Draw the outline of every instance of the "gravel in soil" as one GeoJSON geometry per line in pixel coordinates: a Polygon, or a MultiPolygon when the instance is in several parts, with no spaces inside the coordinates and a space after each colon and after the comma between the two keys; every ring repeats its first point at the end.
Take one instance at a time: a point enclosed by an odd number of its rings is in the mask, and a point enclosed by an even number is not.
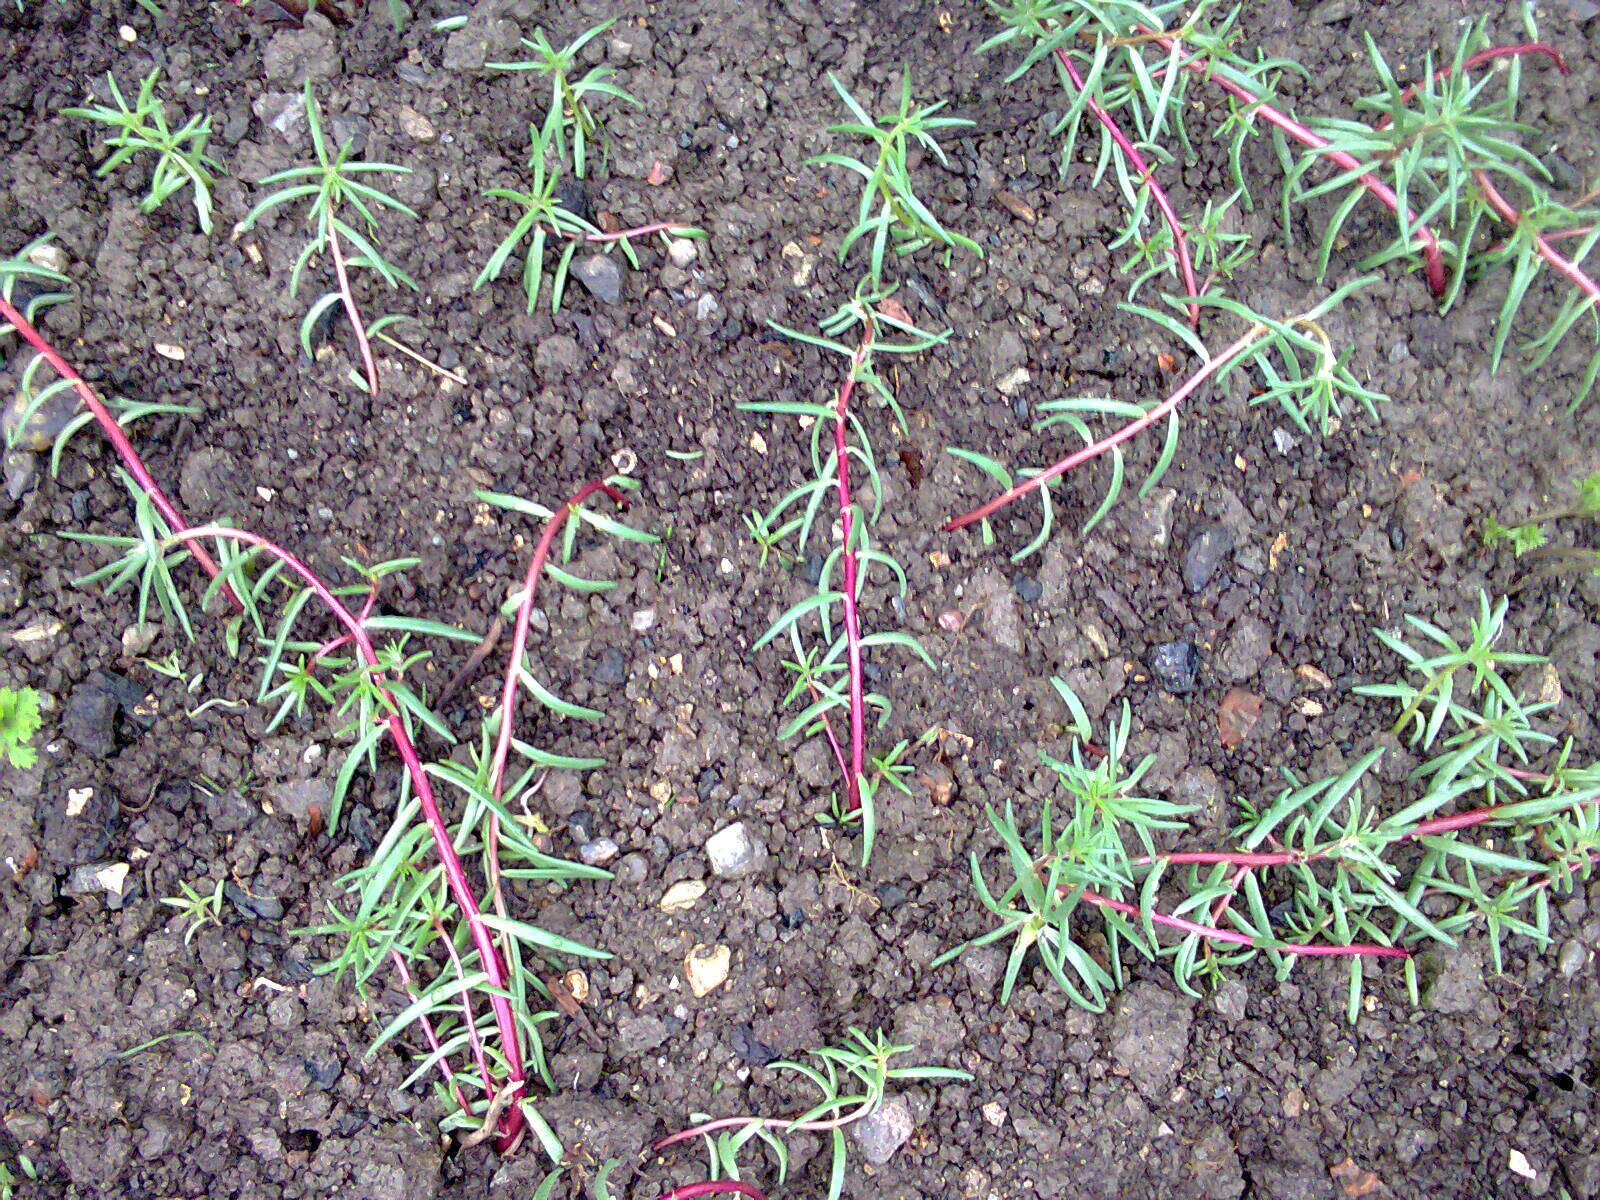
{"type": "MultiPolygon", "coordinates": [[[[1200,1003],[1151,970],[1099,1017],[1075,1009],[1037,972],[999,1009],[993,952],[930,970],[937,953],[984,928],[964,859],[994,850],[982,805],[1045,795],[1036,751],[1064,752],[1066,717],[1047,680],[1067,679],[1097,721],[1128,703],[1158,793],[1200,804],[1219,830],[1291,768],[1325,773],[1370,746],[1383,714],[1349,690],[1394,669],[1369,630],[1410,611],[1459,628],[1480,587],[1504,592],[1517,576],[1472,541],[1485,515],[1522,511],[1597,464],[1593,413],[1563,415],[1575,354],[1526,379],[1485,365],[1492,282],[1439,318],[1417,276],[1395,272],[1337,322],[1358,371],[1394,396],[1378,422],[1353,412],[1330,437],[1306,437],[1232,386],[1195,405],[1166,488],[1081,538],[1068,527],[1023,564],[936,526],[979,499],[980,483],[943,452],[952,443],[1028,464],[1041,454],[1018,407],[1062,393],[1146,396],[1161,381],[1151,334],[1117,311],[1116,203],[1083,163],[1056,177],[1060,94],[1043,73],[1003,86],[1003,60],[971,53],[995,27],[980,4],[581,4],[555,13],[527,0],[479,0],[458,32],[430,32],[455,7],[428,2],[400,35],[375,10],[345,26],[260,27],[222,6],[147,13],[97,0],[0,6],[0,225],[11,244],[54,232],[78,291],[45,322],[54,340],[105,391],[197,409],[138,427],[153,470],[195,514],[232,516],[329,568],[340,559],[421,558],[389,604],[480,630],[519,574],[531,529],[477,504],[474,487],[555,498],[623,453],[641,465],[636,521],[665,536],[660,556],[583,543],[576,570],[620,582],[605,596],[549,595],[538,634],[552,688],[608,714],[597,727],[540,726],[543,745],[606,758],[604,770],[549,779],[541,800],[564,853],[616,853],[613,882],[525,896],[529,918],[617,955],[584,970],[601,1050],[559,1021],[547,1033],[558,1092],[543,1109],[578,1161],[625,1160],[614,1182],[640,1196],[700,1170],[697,1151],[659,1163],[638,1155],[695,1111],[788,1111],[799,1099],[764,1064],[877,1025],[974,1081],[902,1090],[852,1158],[848,1196],[1290,1197],[1599,1194],[1597,896],[1565,899],[1548,952],[1515,943],[1500,977],[1477,942],[1429,954],[1421,1008],[1383,970],[1359,1025],[1346,1026],[1339,969],[1249,970],[1200,1003]],[[831,251],[851,202],[840,178],[802,166],[837,113],[822,72],[884,97],[902,70],[978,125],[918,168],[930,200],[987,255],[923,272],[903,297],[913,316],[957,335],[902,369],[906,459],[883,422],[883,541],[911,576],[904,615],[870,596],[871,619],[918,634],[939,668],[895,665],[893,737],[939,727],[943,759],[919,758],[912,795],[889,795],[871,871],[852,871],[857,847],[814,822],[831,780],[825,752],[775,743],[785,680],[752,642],[806,585],[758,562],[739,519],[803,477],[799,431],[735,411],[741,398],[826,396],[838,364],[765,333],[767,319],[810,327],[850,286],[831,251]],[[421,292],[363,300],[415,314],[408,340],[467,386],[381,351],[385,395],[370,401],[343,382],[354,352],[338,325],[316,362],[301,359],[287,276],[300,231],[281,218],[240,237],[199,237],[181,204],[143,214],[125,171],[100,180],[84,129],[56,115],[108,69],[124,84],[159,64],[179,107],[213,115],[220,230],[248,212],[257,182],[307,150],[291,101],[306,78],[365,157],[413,166],[393,189],[423,220],[384,231],[421,292]],[[694,256],[644,248],[641,269],[590,279],[557,315],[527,312],[513,281],[470,287],[506,222],[479,192],[518,181],[535,83],[480,71],[543,20],[558,42],[613,14],[621,19],[593,48],[644,107],[608,110],[609,158],[585,199],[625,224],[680,218],[710,231],[694,256]],[[1237,746],[1219,745],[1216,710],[1230,688],[1260,704],[1237,746]],[[696,997],[683,972],[695,948],[727,948],[726,979],[696,997]],[[664,891],[703,883],[698,902],[664,910],[664,891]]],[[[0,887],[0,1076],[7,1080],[0,1161],[28,1153],[43,1177],[19,1196],[467,1198],[525,1196],[543,1172],[534,1160],[441,1150],[433,1097],[403,1088],[403,1058],[365,1046],[402,1000],[388,984],[361,995],[317,970],[327,945],[305,933],[385,826],[385,794],[363,795],[332,837],[304,822],[340,757],[329,725],[266,727],[249,678],[212,637],[137,629],[130,601],[70,585],[99,559],[58,531],[125,532],[127,496],[86,436],[52,481],[16,461],[0,514],[0,684],[39,687],[50,709],[38,766],[0,769],[0,860],[22,870],[0,887]],[[226,882],[221,919],[189,939],[160,897],[226,882]],[[150,669],[175,652],[181,680],[150,669]]],[[[1298,100],[1354,96],[1367,86],[1360,28],[1408,64],[1452,35],[1464,10],[1448,0],[1375,7],[1266,0],[1243,13],[1244,37],[1312,67],[1298,100]]],[[[1521,589],[1509,619],[1517,647],[1552,654],[1570,733],[1594,754],[1600,589],[1590,580],[1521,589]]],[[[1548,129],[1570,176],[1593,179],[1596,24],[1542,15],[1575,72],[1531,79],[1523,119],[1548,129]]],[[[1307,243],[1283,251],[1269,204],[1244,223],[1271,241],[1247,298],[1285,312],[1314,291],[1307,243]]],[[[1171,180],[1181,210],[1228,191],[1216,154],[1171,180]]],[[[821,1180],[822,1146],[797,1144],[794,1193],[821,1180]]],[[[1098,503],[1093,470],[1063,489],[1069,517],[1098,503]]],[[[482,675],[446,715],[464,727],[494,684],[482,675]]],[[[996,523],[1004,550],[1030,536],[1021,512],[996,523]]],[[[1381,218],[1353,220],[1351,263],[1381,218]]]]}

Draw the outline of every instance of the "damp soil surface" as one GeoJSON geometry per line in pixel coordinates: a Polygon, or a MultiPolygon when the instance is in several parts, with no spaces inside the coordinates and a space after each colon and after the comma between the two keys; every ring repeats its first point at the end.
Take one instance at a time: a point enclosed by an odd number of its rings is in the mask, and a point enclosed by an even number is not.
{"type": "MultiPolygon", "coordinates": [[[[595,597],[548,593],[535,650],[555,690],[606,715],[591,725],[540,719],[537,741],[607,761],[595,772],[552,775],[534,802],[559,853],[611,838],[615,879],[520,897],[525,917],[614,954],[585,968],[592,1039],[561,1017],[544,1029],[556,1091],[542,1105],[574,1157],[573,1185],[614,1156],[617,1194],[648,1197],[703,1170],[699,1150],[658,1160],[646,1148],[698,1112],[788,1112],[804,1098],[765,1064],[879,1026],[972,1082],[899,1091],[914,1131],[884,1165],[853,1153],[844,1194],[857,1198],[1522,1196],[1599,1195],[1600,892],[1562,896],[1548,949],[1515,941],[1499,975],[1480,937],[1428,955],[1419,1008],[1392,969],[1376,972],[1360,1022],[1347,1025],[1341,968],[1247,969],[1200,1002],[1143,966],[1104,1015],[1074,1009],[1039,970],[1001,1008],[992,952],[931,968],[936,954],[987,928],[966,876],[969,851],[998,867],[984,806],[1012,801],[1030,819],[1054,783],[1037,754],[1066,752],[1068,717],[1048,680],[1068,680],[1100,728],[1127,708],[1152,793],[1200,805],[1193,838],[1217,837],[1292,771],[1324,774],[1384,740],[1385,711],[1351,692],[1396,668],[1370,631],[1412,612],[1459,631],[1477,598],[1518,584],[1516,566],[1477,541],[1484,518],[1529,511],[1596,466],[1596,409],[1566,415],[1578,349],[1531,376],[1488,369],[1495,280],[1440,318],[1417,275],[1395,266],[1334,323],[1356,371],[1393,399],[1320,437],[1249,401],[1244,376],[1193,403],[1172,471],[1084,537],[1105,468],[1069,480],[1049,545],[1015,565],[1037,509],[1007,513],[990,544],[937,526],[985,497],[985,481],[944,452],[954,444],[1033,466],[1067,449],[1066,433],[1030,434],[1029,406],[1065,394],[1150,398],[1165,378],[1151,327],[1119,312],[1118,196],[1079,161],[1057,174],[1062,93],[1042,71],[1008,84],[1009,57],[974,53],[997,26],[979,3],[478,3],[458,33],[430,28],[459,8],[430,0],[401,35],[375,10],[338,27],[273,28],[225,6],[38,0],[0,12],[0,224],[6,251],[51,232],[75,287],[45,331],[107,393],[194,408],[134,426],[152,469],[192,518],[241,521],[322,566],[416,556],[386,606],[481,632],[523,568],[535,528],[473,499],[479,487],[554,501],[615,462],[638,464],[633,522],[663,537],[659,548],[580,541],[576,570],[620,585],[595,597]],[[787,677],[755,639],[809,585],[753,546],[741,519],[804,479],[807,435],[793,423],[739,411],[741,400],[827,398],[841,362],[771,334],[769,319],[809,329],[849,291],[833,255],[854,203],[840,175],[806,166],[839,111],[824,72],[887,104],[902,70],[974,124],[917,167],[924,194],[986,257],[919,263],[899,294],[916,321],[955,332],[894,375],[908,430],[867,408],[883,469],[879,539],[909,574],[904,605],[869,594],[868,624],[915,633],[938,669],[881,655],[871,678],[897,705],[882,742],[938,731],[912,758],[911,794],[885,793],[877,854],[862,873],[856,841],[815,821],[834,783],[824,748],[777,742],[787,677]],[[481,191],[520,182],[528,125],[544,101],[531,78],[481,72],[542,22],[559,43],[609,15],[619,21],[589,49],[642,104],[607,108],[611,152],[584,197],[601,221],[691,220],[710,233],[693,262],[674,265],[652,244],[611,301],[574,286],[561,313],[527,312],[513,280],[471,287],[510,215],[481,191]],[[463,384],[381,346],[382,397],[354,389],[341,325],[313,361],[301,356],[288,274],[302,230],[281,216],[232,237],[264,178],[307,152],[293,99],[305,78],[364,156],[412,167],[392,188],[422,219],[385,222],[385,244],[419,291],[361,290],[367,312],[413,316],[392,331],[463,384]],[[218,234],[201,237],[182,204],[143,214],[129,172],[99,178],[84,126],[59,115],[109,69],[124,86],[158,65],[178,106],[213,118],[218,234]],[[751,874],[714,877],[704,843],[735,820],[765,847],[751,874]],[[727,982],[700,999],[684,983],[685,956],[702,945],[731,951],[727,982]],[[1240,745],[1219,744],[1218,705],[1229,688],[1256,696],[1261,714],[1240,745]],[[1177,696],[1152,675],[1158,645],[1191,643],[1198,676],[1177,696]],[[663,912],[662,893],[683,879],[708,885],[692,909],[663,912]],[[1222,553],[1199,576],[1184,565],[1198,542],[1222,553]]],[[[194,642],[167,619],[140,630],[130,595],[71,585],[105,555],[60,533],[126,534],[130,507],[110,456],[85,433],[51,479],[45,461],[11,458],[0,511],[0,684],[38,687],[48,708],[37,767],[0,769],[0,1164],[36,1166],[19,1197],[527,1197],[545,1168],[440,1141],[438,1107],[395,1046],[365,1052],[402,997],[383,983],[363,995],[319,971],[331,942],[310,932],[385,826],[389,791],[364,782],[332,834],[299,821],[344,756],[335,723],[269,723],[196,601],[194,642]],[[194,933],[159,899],[222,881],[221,920],[194,933]]],[[[1242,13],[1246,41],[1309,65],[1296,103],[1340,107],[1369,87],[1361,30],[1413,69],[1471,14],[1455,0],[1379,5],[1265,0],[1242,13]]],[[[1515,590],[1510,640],[1552,658],[1562,696],[1556,726],[1594,757],[1600,588],[1554,579],[1515,590]]],[[[1550,165],[1575,193],[1594,183],[1597,24],[1548,3],[1543,34],[1568,53],[1571,77],[1530,68],[1525,120],[1545,129],[1550,165]]],[[[1243,291],[1258,310],[1293,312],[1315,291],[1307,231],[1286,250],[1269,201],[1240,226],[1271,244],[1243,291]]],[[[1168,181],[1185,212],[1229,191],[1217,147],[1168,181]]],[[[800,1141],[785,1185],[761,1174],[774,1197],[824,1195],[826,1155],[800,1141]]],[[[469,731],[496,687],[485,669],[443,714],[469,731]]],[[[1348,272],[1381,225],[1361,209],[1334,266],[1348,272]]],[[[1278,167],[1264,142],[1246,163],[1270,198],[1278,167]]],[[[435,679],[450,677],[466,650],[442,648],[435,679]]],[[[1408,763],[1394,751],[1382,777],[1397,790],[1408,763]]]]}

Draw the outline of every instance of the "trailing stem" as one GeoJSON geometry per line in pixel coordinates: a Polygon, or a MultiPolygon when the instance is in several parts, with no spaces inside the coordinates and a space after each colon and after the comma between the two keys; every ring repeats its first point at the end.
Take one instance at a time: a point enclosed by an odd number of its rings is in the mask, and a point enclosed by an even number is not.
{"type": "Polygon", "coordinates": [[[860,784],[865,765],[865,711],[860,627],[857,598],[858,559],[854,539],[848,444],[849,403],[858,379],[858,373],[870,354],[873,340],[873,323],[869,319],[863,323],[861,339],[852,361],[848,376],[840,388],[835,408],[835,450],[837,457],[837,492],[840,510],[843,583],[842,609],[844,629],[847,641],[848,680],[848,704],[850,731],[850,763],[846,783],[847,811],[855,812],[861,805],[860,784]]]}
{"type": "Polygon", "coordinates": [[[1209,360],[1174,392],[1143,415],[1107,436],[1067,456],[1048,468],[1016,484],[1000,495],[966,513],[947,521],[941,528],[947,532],[958,530],[982,520],[1072,469],[1115,447],[1165,417],[1209,379],[1251,348],[1271,331],[1268,325],[1256,321],[1242,335],[1209,360]]]}
{"type": "MultiPolygon", "coordinates": [[[[1182,59],[1181,67],[1202,79],[1214,83],[1225,92],[1256,112],[1271,125],[1312,150],[1323,154],[1332,163],[1347,172],[1360,170],[1360,162],[1348,153],[1332,149],[1330,142],[1227,75],[1214,70],[1206,56],[1182,59]]],[[[1436,299],[1443,299],[1448,289],[1446,272],[1438,240],[1427,225],[1419,223],[1415,212],[1408,207],[1405,214],[1406,220],[1415,226],[1414,237],[1424,259],[1424,267],[1429,286],[1436,299]]],[[[1398,216],[1400,203],[1393,189],[1370,173],[1361,173],[1355,181],[1398,216]]],[[[1141,26],[1140,31],[1154,45],[1181,59],[1181,39],[1141,26]]]]}
{"type": "MultiPolygon", "coordinates": [[[[1552,239],[1540,234],[1535,234],[1534,243],[1539,255],[1549,266],[1579,289],[1585,296],[1585,305],[1591,307],[1600,301],[1600,286],[1575,263],[1561,255],[1551,244],[1552,239]]],[[[1475,170],[1473,174],[1486,202],[1497,215],[1514,228],[1523,221],[1524,215],[1508,202],[1495,186],[1485,170],[1475,170]]]]}
{"type": "Polygon", "coordinates": [[[736,1180],[714,1180],[699,1182],[678,1186],[663,1194],[658,1200],[693,1200],[697,1197],[720,1194],[735,1194],[748,1197],[752,1200],[766,1200],[765,1194],[750,1185],[736,1180]]]}
{"type": "Polygon", "coordinates": [[[376,397],[378,389],[377,371],[365,326],[359,313],[347,273],[337,234],[336,224],[330,220],[327,231],[330,256],[335,269],[341,300],[356,339],[367,380],[369,395],[376,397]]]}
{"type": "MultiPolygon", "coordinates": [[[[174,534],[187,530],[188,526],[175,506],[156,483],[123,429],[101,399],[82,377],[44,338],[4,295],[0,295],[0,321],[11,326],[37,351],[59,376],[71,384],[136,483],[149,497],[174,534]]],[[[195,544],[188,547],[195,560],[214,580],[220,572],[217,564],[202,546],[195,544]]],[[[234,599],[229,588],[225,594],[234,599]]]]}
{"type": "MultiPolygon", "coordinates": [[[[1186,233],[1164,190],[1155,180],[1153,170],[1114,119],[1092,96],[1086,96],[1086,104],[1089,110],[1102,125],[1128,161],[1139,181],[1149,192],[1172,235],[1171,252],[1176,263],[1185,293],[1189,298],[1187,309],[1191,327],[1198,328],[1201,310],[1195,300],[1200,294],[1193,267],[1186,233]]],[[[1065,49],[1058,46],[1053,50],[1061,66],[1081,94],[1085,91],[1085,81],[1065,49]]]]}
{"type": "Polygon", "coordinates": [[[507,995],[508,979],[494,936],[486,924],[438,803],[428,774],[407,729],[394,694],[381,683],[381,663],[364,624],[313,571],[292,554],[256,533],[220,525],[210,525],[174,532],[172,541],[190,544],[202,537],[224,538],[255,547],[279,561],[317,597],[346,632],[366,669],[370,672],[388,712],[383,722],[410,780],[431,836],[452,897],[460,907],[487,979],[491,1007],[503,1046],[511,1102],[502,1110],[496,1145],[504,1153],[515,1147],[524,1130],[524,1118],[518,1100],[526,1084],[519,1032],[507,995]]]}

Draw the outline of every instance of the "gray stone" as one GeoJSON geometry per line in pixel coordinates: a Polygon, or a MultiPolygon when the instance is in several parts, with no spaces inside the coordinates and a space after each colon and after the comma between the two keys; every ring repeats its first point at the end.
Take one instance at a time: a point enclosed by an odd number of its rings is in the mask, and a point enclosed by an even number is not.
{"type": "Polygon", "coordinates": [[[1248,1001],[1248,992],[1245,986],[1236,980],[1231,979],[1224,981],[1211,998],[1212,1007],[1219,1015],[1231,1021],[1240,1021],[1246,1016],[1248,1001]]]}
{"type": "Polygon", "coordinates": [[[111,756],[116,750],[115,724],[118,702],[114,691],[106,685],[102,672],[95,672],[74,689],[63,711],[62,727],[67,737],[80,749],[93,758],[102,759],[111,756]]]}
{"type": "Polygon", "coordinates": [[[1142,1095],[1152,1101],[1165,1099],[1184,1060],[1192,1018],[1191,1003],[1152,984],[1137,984],[1125,991],[1118,1000],[1112,1028],[1112,1057],[1129,1075],[1142,1095]]]}
{"type": "Polygon", "coordinates": [[[305,124],[306,116],[305,93],[301,92],[266,92],[256,95],[251,102],[252,113],[267,127],[286,137],[305,124]]]}
{"type": "Polygon", "coordinates": [[[1244,683],[1254,678],[1272,652],[1271,629],[1258,618],[1246,616],[1235,623],[1217,658],[1217,670],[1225,680],[1235,683],[1244,683]]]}
{"type": "Polygon", "coordinates": [[[587,865],[600,866],[616,857],[620,850],[616,842],[609,838],[600,838],[579,847],[579,858],[587,865]]]}
{"type": "Polygon", "coordinates": [[[1425,982],[1423,997],[1424,1004],[1435,1011],[1451,1014],[1471,1013],[1488,994],[1483,975],[1482,952],[1472,944],[1453,947],[1431,947],[1419,955],[1421,971],[1425,982]]]}
{"type": "Polygon", "coordinates": [[[1157,683],[1173,695],[1184,695],[1193,690],[1196,682],[1199,664],[1195,648],[1189,640],[1158,644],[1151,652],[1149,666],[1157,683]]]}
{"type": "Polygon", "coordinates": [[[274,82],[302,84],[309,80],[328,79],[340,73],[342,62],[331,30],[315,28],[309,25],[305,28],[281,31],[271,37],[263,54],[263,67],[266,78],[274,82]]]}
{"type": "Polygon", "coordinates": [[[565,374],[571,374],[581,369],[583,362],[581,351],[575,339],[565,334],[556,334],[540,341],[534,356],[534,367],[541,372],[556,371],[565,374]]]}
{"type": "Polygon", "coordinates": [[[636,853],[623,857],[618,863],[614,871],[615,882],[629,886],[637,886],[644,883],[648,877],[648,864],[644,856],[636,853]]]}
{"type": "Polygon", "coordinates": [[[895,1097],[886,1100],[872,1113],[853,1124],[850,1136],[861,1149],[864,1156],[871,1164],[882,1165],[888,1163],[897,1151],[909,1138],[914,1129],[914,1121],[909,1109],[902,1099],[895,1097]]]}
{"type": "Polygon", "coordinates": [[[1025,363],[1027,356],[1026,346],[1019,334],[1013,329],[990,330],[981,337],[977,356],[985,378],[990,383],[994,383],[1025,363]]]}
{"type": "Polygon", "coordinates": [[[616,1027],[619,1042],[624,1053],[637,1054],[656,1048],[666,1041],[668,1032],[664,1022],[658,1017],[651,1015],[628,1015],[619,1020],[616,1027]]]}
{"type": "Polygon", "coordinates": [[[694,240],[683,238],[674,238],[668,243],[667,250],[668,257],[673,266],[686,270],[698,258],[698,248],[694,240]]]}
{"type": "Polygon", "coordinates": [[[1190,541],[1185,553],[1182,572],[1186,588],[1192,594],[1197,594],[1205,589],[1222,561],[1233,549],[1235,542],[1233,534],[1222,525],[1210,525],[1199,531],[1190,541]]]}
{"type": "Polygon", "coordinates": [[[1562,944],[1558,957],[1558,967],[1562,975],[1570,978],[1580,973],[1587,963],[1588,953],[1582,942],[1576,939],[1569,939],[1562,944]]]}
{"type": "Polygon", "coordinates": [[[705,850],[714,874],[726,878],[737,878],[753,874],[762,866],[765,859],[765,849],[759,840],[751,836],[742,820],[724,828],[706,841],[705,850]]]}
{"type": "Polygon", "coordinates": [[[696,303],[695,312],[696,319],[702,322],[709,321],[721,311],[721,307],[714,295],[708,293],[701,296],[696,303]]]}
{"type": "Polygon", "coordinates": [[[923,1057],[920,1061],[926,1061],[928,1057],[947,1054],[961,1046],[965,1036],[965,1027],[949,996],[939,995],[901,1005],[894,1014],[894,1042],[913,1046],[923,1057]]]}
{"type": "Polygon", "coordinates": [[[573,262],[572,273],[587,290],[605,305],[616,304],[620,298],[622,277],[620,269],[612,256],[596,252],[573,262]]]}
{"type": "Polygon", "coordinates": [[[1134,498],[1118,507],[1116,520],[1130,549],[1149,560],[1164,558],[1170,539],[1171,512],[1177,495],[1176,491],[1170,488],[1156,488],[1144,497],[1134,498]]]}

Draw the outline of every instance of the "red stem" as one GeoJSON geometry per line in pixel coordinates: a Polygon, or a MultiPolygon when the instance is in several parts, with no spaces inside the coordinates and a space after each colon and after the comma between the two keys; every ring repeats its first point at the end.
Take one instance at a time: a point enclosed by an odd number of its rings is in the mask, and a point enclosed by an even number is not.
{"type": "MultiPolygon", "coordinates": [[[[1345,152],[1329,150],[1329,142],[1229,77],[1215,73],[1203,57],[1183,62],[1183,68],[1216,85],[1245,105],[1253,107],[1268,122],[1346,171],[1360,169],[1359,161],[1345,152]]],[[[1447,289],[1446,273],[1437,239],[1427,226],[1421,224],[1414,233],[1425,260],[1425,272],[1435,298],[1443,296],[1447,289]]],[[[1391,188],[1368,172],[1357,177],[1361,186],[1393,212],[1399,213],[1399,199],[1391,188]]],[[[1150,34],[1152,43],[1174,54],[1182,53],[1179,41],[1140,26],[1140,32],[1150,34]]],[[[1416,222],[1416,213],[1408,207],[1406,213],[1407,222],[1416,222]]]]}
{"type": "MultiPolygon", "coordinates": [[[[1256,940],[1242,933],[1200,924],[1183,918],[1156,913],[1145,914],[1135,905],[1113,899],[1085,889],[1079,894],[1084,901],[1133,917],[1142,918],[1148,916],[1154,923],[1213,940],[1262,949],[1256,940]]],[[[1410,958],[1411,953],[1403,948],[1360,943],[1347,945],[1305,944],[1286,943],[1271,947],[1274,951],[1292,955],[1313,957],[1358,956],[1410,958]]]]}
{"type": "Polygon", "coordinates": [[[749,1197],[753,1200],[766,1200],[764,1194],[749,1184],[733,1180],[717,1180],[700,1182],[678,1186],[663,1194],[658,1200],[692,1200],[696,1197],[726,1193],[736,1194],[749,1197]]]}
{"type": "Polygon", "coordinates": [[[1254,344],[1267,331],[1262,325],[1252,325],[1248,331],[1207,362],[1173,393],[1143,416],[1131,422],[1107,437],[1066,457],[1047,469],[1014,486],[999,496],[945,523],[941,530],[948,532],[963,528],[987,517],[1048,482],[1133,436],[1165,416],[1209,378],[1254,344]]]}
{"type": "Polygon", "coordinates": [[[675,233],[693,228],[676,222],[658,222],[627,230],[610,233],[603,232],[578,234],[562,231],[556,231],[569,238],[574,238],[590,243],[608,243],[635,237],[645,236],[657,232],[675,233]]]}
{"type": "Polygon", "coordinates": [[[853,357],[849,375],[840,388],[835,409],[835,447],[837,463],[837,490],[840,509],[843,581],[843,617],[847,642],[851,756],[850,769],[846,782],[847,812],[860,809],[860,784],[865,762],[865,716],[861,640],[857,600],[858,560],[852,537],[853,523],[848,450],[848,405],[857,381],[857,373],[870,354],[873,337],[872,319],[869,315],[864,321],[862,339],[853,357]]]}
{"type": "Polygon", "coordinates": [[[870,1114],[874,1108],[869,1101],[846,1113],[826,1120],[803,1121],[752,1116],[733,1116],[708,1121],[660,1139],[652,1145],[652,1151],[659,1151],[674,1144],[727,1129],[757,1125],[785,1132],[826,1132],[842,1128],[870,1114]]]}
{"type": "MultiPolygon", "coordinates": [[[[456,1101],[463,1111],[471,1111],[468,1102],[446,1057],[439,1053],[442,1045],[428,1015],[424,1013],[417,1018],[425,1039],[433,1053],[438,1056],[435,1061],[447,1087],[453,1091],[456,1101]]],[[[416,993],[411,974],[399,950],[391,949],[390,954],[395,969],[407,994],[415,997],[416,993]]]]}
{"type": "MultiPolygon", "coordinates": [[[[1577,265],[1560,254],[1543,235],[1536,233],[1534,237],[1537,252],[1551,267],[1584,293],[1591,305],[1600,300],[1600,287],[1577,265]]],[[[1483,192],[1486,201],[1502,219],[1514,227],[1520,225],[1524,216],[1504,198],[1485,171],[1480,169],[1473,172],[1476,181],[1483,192]]]]}
{"type": "Polygon", "coordinates": [[[330,220],[328,227],[328,243],[338,282],[341,296],[348,320],[354,332],[367,377],[369,394],[375,397],[378,392],[378,380],[376,367],[365,328],[356,305],[333,222],[330,220]]]}
{"type": "Polygon", "coordinates": [[[586,483],[553,514],[547,522],[529,564],[518,609],[501,698],[501,718],[491,772],[493,795],[498,801],[503,790],[505,769],[512,743],[517,698],[520,693],[519,673],[523,664],[535,594],[555,537],[576,507],[594,493],[603,491],[620,506],[626,507],[626,500],[620,491],[604,481],[591,481],[586,483]]]}
{"type": "MultiPolygon", "coordinates": [[[[174,534],[185,532],[189,527],[173,504],[153,479],[128,437],[100,398],[75,369],[63,358],[4,296],[0,294],[0,320],[10,325],[39,353],[58,375],[72,385],[138,486],[147,494],[174,534]]],[[[194,544],[188,548],[197,562],[213,580],[220,573],[217,564],[202,546],[194,544]]],[[[227,595],[237,604],[231,589],[226,589],[227,595]]]]}
{"type": "MultiPolygon", "coordinates": [[[[1106,130],[1149,192],[1170,230],[1173,240],[1171,252],[1176,262],[1186,294],[1191,298],[1188,309],[1191,327],[1199,328],[1200,311],[1195,299],[1202,293],[1196,281],[1185,232],[1163,189],[1155,181],[1152,169],[1112,117],[1091,95],[1086,101],[1086,106],[1106,130]]],[[[1057,46],[1054,54],[1080,94],[1085,91],[1085,82],[1065,49],[1057,46]]]]}
{"type": "MultiPolygon", "coordinates": [[[[524,1120],[518,1100],[525,1082],[518,1027],[506,995],[508,981],[492,933],[482,920],[480,909],[437,803],[428,774],[401,718],[399,705],[390,691],[379,683],[379,691],[388,712],[386,728],[408,774],[434,842],[450,891],[462,911],[492,992],[489,1001],[495,1016],[506,1061],[511,1100],[502,1116],[497,1145],[503,1152],[513,1148],[523,1133],[524,1120]]],[[[285,564],[312,591],[350,635],[362,659],[379,679],[379,661],[366,629],[334,593],[297,557],[256,533],[220,525],[208,525],[174,534],[173,540],[187,542],[203,537],[229,538],[258,548],[285,564]]]]}

